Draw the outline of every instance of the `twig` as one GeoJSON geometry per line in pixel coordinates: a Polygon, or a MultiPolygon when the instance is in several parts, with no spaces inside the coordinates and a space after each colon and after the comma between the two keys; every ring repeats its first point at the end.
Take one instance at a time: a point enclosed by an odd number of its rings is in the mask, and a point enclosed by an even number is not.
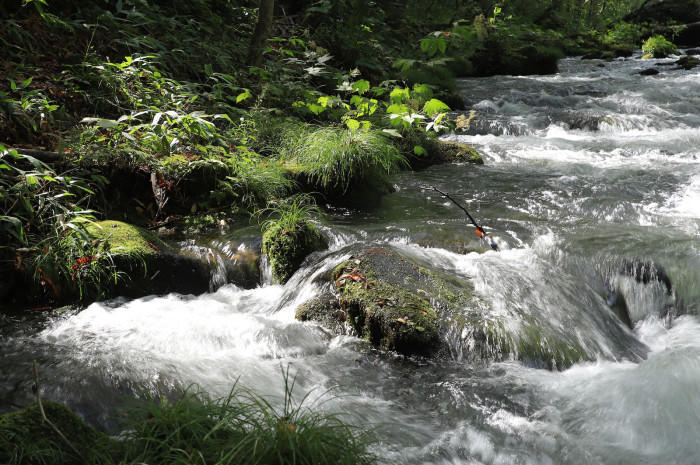
{"type": "Polygon", "coordinates": [[[89,465],[91,464],[89,462],[80,452],[65,436],[58,428],[54,423],[49,420],[46,416],[40,396],[40,389],[39,378],[38,365],[35,359],[33,364],[34,368],[34,372],[36,392],[36,397],[39,408],[44,422],[46,422],[59,436],[81,459],[84,464],[89,465]]]}

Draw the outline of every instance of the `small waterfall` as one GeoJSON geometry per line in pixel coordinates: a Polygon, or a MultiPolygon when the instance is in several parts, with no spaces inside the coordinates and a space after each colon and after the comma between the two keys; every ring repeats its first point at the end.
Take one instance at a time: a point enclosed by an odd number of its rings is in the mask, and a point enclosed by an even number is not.
{"type": "Polygon", "coordinates": [[[267,255],[263,254],[260,258],[260,265],[261,285],[270,285],[273,283],[273,279],[272,272],[267,255]]]}

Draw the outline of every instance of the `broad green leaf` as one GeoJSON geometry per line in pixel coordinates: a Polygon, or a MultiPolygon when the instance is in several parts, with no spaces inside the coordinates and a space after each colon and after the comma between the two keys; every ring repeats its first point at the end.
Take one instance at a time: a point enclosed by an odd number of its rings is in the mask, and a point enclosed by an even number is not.
{"type": "Polygon", "coordinates": [[[313,114],[318,115],[324,111],[326,110],[323,106],[312,103],[308,103],[310,104],[306,104],[307,107],[313,114]]]}
{"type": "Polygon", "coordinates": [[[236,97],[236,103],[240,103],[242,101],[247,99],[251,97],[252,95],[249,89],[246,88],[246,89],[236,97]]]}
{"type": "Polygon", "coordinates": [[[433,96],[433,92],[427,85],[423,84],[415,84],[413,88],[413,92],[419,95],[424,98],[422,99],[428,100],[432,98],[433,96]]]}
{"type": "Polygon", "coordinates": [[[437,99],[432,99],[425,103],[423,108],[423,112],[431,116],[437,113],[441,113],[450,110],[449,106],[448,106],[443,102],[437,99]]]}
{"type": "Polygon", "coordinates": [[[399,114],[397,115],[408,113],[410,110],[408,106],[404,104],[392,104],[386,109],[387,113],[392,114],[399,114]]]}
{"type": "Polygon", "coordinates": [[[27,87],[31,84],[33,78],[31,77],[23,81],[19,86],[19,88],[23,89],[27,87]]]}
{"type": "Polygon", "coordinates": [[[346,122],[347,127],[352,131],[354,131],[360,128],[360,122],[354,119],[348,119],[346,122]]]}
{"type": "Polygon", "coordinates": [[[352,86],[355,91],[361,95],[367,92],[370,88],[371,87],[369,81],[363,79],[353,83],[352,86]]]}
{"type": "Polygon", "coordinates": [[[402,103],[410,98],[410,94],[409,89],[405,88],[394,88],[390,94],[390,101],[393,103],[402,103]]]}
{"type": "Polygon", "coordinates": [[[421,156],[425,155],[427,153],[423,147],[419,145],[415,145],[413,149],[414,154],[421,156]]]}

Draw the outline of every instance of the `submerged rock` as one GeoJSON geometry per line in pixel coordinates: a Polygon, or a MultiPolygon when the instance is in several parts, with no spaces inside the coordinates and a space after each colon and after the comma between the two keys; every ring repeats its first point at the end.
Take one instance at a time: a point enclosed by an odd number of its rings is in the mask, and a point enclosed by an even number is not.
{"type": "MultiPolygon", "coordinates": [[[[341,262],[324,278],[327,282],[325,292],[319,297],[303,304],[297,309],[296,316],[300,321],[316,321],[338,334],[352,334],[366,339],[378,348],[397,351],[402,354],[445,357],[473,362],[518,360],[531,366],[553,369],[564,369],[579,361],[595,359],[601,352],[600,347],[588,346],[581,341],[577,332],[540,316],[515,310],[509,313],[493,312],[489,305],[475,293],[470,280],[457,279],[404,256],[391,249],[355,249],[350,257],[341,262]]],[[[604,320],[604,325],[612,327],[612,337],[627,340],[611,312],[597,316],[604,320]]]]}
{"type": "Polygon", "coordinates": [[[700,59],[693,56],[686,55],[681,57],[674,64],[678,65],[679,69],[689,70],[694,68],[700,65],[700,59]]]}
{"type": "Polygon", "coordinates": [[[648,68],[650,69],[646,69],[639,72],[640,75],[645,76],[659,75],[659,70],[654,68],[648,68]]]}

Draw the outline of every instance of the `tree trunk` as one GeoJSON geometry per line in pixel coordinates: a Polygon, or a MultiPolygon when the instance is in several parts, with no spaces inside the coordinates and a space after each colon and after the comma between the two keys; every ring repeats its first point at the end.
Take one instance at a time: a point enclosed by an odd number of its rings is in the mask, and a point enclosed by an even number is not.
{"type": "Polygon", "coordinates": [[[258,12],[258,18],[254,32],[251,40],[248,57],[247,61],[249,65],[260,67],[262,64],[265,46],[272,27],[274,7],[275,0],[260,0],[260,4],[258,12]]]}

